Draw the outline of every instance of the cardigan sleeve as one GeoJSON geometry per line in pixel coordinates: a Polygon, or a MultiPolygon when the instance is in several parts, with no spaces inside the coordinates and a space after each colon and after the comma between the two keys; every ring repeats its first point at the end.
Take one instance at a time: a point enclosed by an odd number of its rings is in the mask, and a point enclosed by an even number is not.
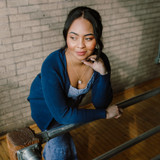
{"type": "Polygon", "coordinates": [[[108,73],[107,75],[100,75],[98,72],[97,75],[96,80],[92,88],[92,102],[95,108],[101,108],[106,109],[111,102],[113,97],[112,87],[111,84],[110,80],[111,70],[108,58],[107,57],[105,54],[102,54],[101,58],[102,58],[104,62],[107,69],[108,73]]]}
{"type": "Polygon", "coordinates": [[[45,101],[50,112],[56,121],[61,124],[80,123],[90,122],[91,121],[103,118],[105,118],[106,114],[106,113],[104,109],[83,109],[73,108],[67,105],[67,100],[68,98],[64,90],[64,84],[63,84],[61,76],[58,74],[57,70],[54,69],[51,64],[50,64],[46,62],[42,65],[41,75],[42,75],[41,79],[42,89],[45,101]]]}

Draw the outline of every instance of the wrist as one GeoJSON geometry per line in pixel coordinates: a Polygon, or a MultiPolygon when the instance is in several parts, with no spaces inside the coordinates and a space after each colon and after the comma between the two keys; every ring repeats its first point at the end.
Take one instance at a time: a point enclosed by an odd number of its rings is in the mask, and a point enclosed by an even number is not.
{"type": "Polygon", "coordinates": [[[108,71],[106,71],[99,74],[103,75],[101,76],[106,75],[108,74],[108,71]]]}
{"type": "Polygon", "coordinates": [[[108,119],[108,111],[106,111],[106,119],[108,119]]]}

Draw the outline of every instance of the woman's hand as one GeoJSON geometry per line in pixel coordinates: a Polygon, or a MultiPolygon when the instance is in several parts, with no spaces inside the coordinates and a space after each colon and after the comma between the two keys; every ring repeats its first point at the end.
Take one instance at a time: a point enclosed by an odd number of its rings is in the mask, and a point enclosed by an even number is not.
{"type": "Polygon", "coordinates": [[[98,72],[102,75],[103,75],[107,74],[107,70],[102,59],[100,58],[97,60],[96,61],[97,55],[92,55],[90,56],[85,60],[82,60],[82,62],[86,65],[90,67],[94,70],[98,72]]]}
{"type": "Polygon", "coordinates": [[[120,116],[121,117],[123,111],[124,110],[120,108],[116,105],[113,105],[109,106],[106,110],[106,119],[116,118],[117,120],[120,116]]]}

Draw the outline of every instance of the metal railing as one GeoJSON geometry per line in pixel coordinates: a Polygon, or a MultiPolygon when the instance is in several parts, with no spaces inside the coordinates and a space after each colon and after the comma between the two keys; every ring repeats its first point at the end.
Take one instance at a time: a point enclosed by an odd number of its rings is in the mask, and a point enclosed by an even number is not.
{"type": "MultiPolygon", "coordinates": [[[[75,124],[63,125],[59,127],[46,131],[37,134],[37,136],[40,140],[41,145],[42,144],[46,142],[55,137],[70,131],[87,123],[82,123],[84,124],[75,124]]],[[[17,150],[17,154],[18,160],[40,160],[41,158],[40,151],[39,151],[41,147],[40,148],[39,144],[34,144],[30,146],[29,146],[18,151],[17,150]]],[[[154,89],[132,98],[117,104],[117,106],[124,109],[125,108],[132,105],[147,99],[158,94],[160,94],[160,87],[154,89]]],[[[127,142],[120,147],[120,148],[122,147],[126,148],[126,146],[131,146],[135,144],[135,142],[138,143],[137,140],[139,140],[139,138],[144,136],[147,137],[152,135],[156,133],[160,130],[160,126],[157,127],[159,128],[154,128],[154,129],[143,134],[139,137],[136,137],[138,138],[128,142],[127,142]]],[[[114,155],[120,152],[121,149],[116,149],[116,151],[114,151],[114,155]]],[[[101,160],[99,159],[94,159],[97,160],[101,160]]],[[[142,137],[141,139],[143,139],[142,137]]],[[[100,156],[99,158],[101,158],[100,156]]]]}
{"type": "Polygon", "coordinates": [[[160,160],[160,155],[157,155],[157,156],[151,159],[152,160],[160,160]]]}
{"type": "Polygon", "coordinates": [[[137,137],[126,142],[117,147],[116,147],[113,149],[105,153],[94,159],[92,160],[106,160],[125,150],[142,141],[155,134],[159,132],[160,132],[160,125],[156,127],[138,136],[137,137]]]}

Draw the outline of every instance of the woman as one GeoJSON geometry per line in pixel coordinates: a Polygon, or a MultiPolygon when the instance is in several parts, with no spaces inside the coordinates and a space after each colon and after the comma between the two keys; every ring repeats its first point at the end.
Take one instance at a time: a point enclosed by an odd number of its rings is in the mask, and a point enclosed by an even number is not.
{"type": "MultiPolygon", "coordinates": [[[[98,12],[88,7],[77,7],[70,12],[65,23],[63,33],[64,39],[66,43],[64,47],[50,54],[43,63],[41,71],[32,83],[30,94],[28,98],[31,108],[32,117],[42,131],[64,124],[79,123],[84,123],[103,118],[105,119],[116,118],[120,117],[120,111],[116,105],[108,106],[111,102],[112,98],[112,90],[110,82],[110,78],[111,70],[107,56],[102,52],[103,44],[101,40],[102,30],[101,18],[98,12]],[[79,109],[78,106],[84,96],[91,88],[92,92],[92,102],[95,108],[96,109],[79,109]]],[[[72,139],[69,133],[59,136],[46,143],[43,155],[46,160],[73,160],[77,159],[76,150],[72,139]]]]}

